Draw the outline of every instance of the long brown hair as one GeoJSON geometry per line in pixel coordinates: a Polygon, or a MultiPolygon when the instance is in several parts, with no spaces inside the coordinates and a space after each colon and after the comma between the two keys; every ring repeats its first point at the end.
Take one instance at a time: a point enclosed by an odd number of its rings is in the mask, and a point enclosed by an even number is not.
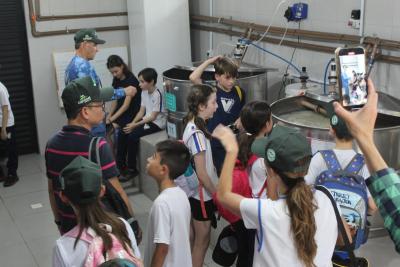
{"type": "MultiPolygon", "coordinates": [[[[298,177],[295,179],[287,177],[289,176],[294,177],[289,173],[277,172],[283,182],[288,188],[286,201],[291,219],[291,230],[293,234],[295,247],[299,258],[303,262],[306,267],[315,267],[314,261],[317,250],[317,245],[315,240],[316,228],[314,213],[317,208],[311,187],[305,183],[304,177],[298,177]]],[[[301,160],[304,164],[309,164],[310,160],[309,158],[301,160]]]]}
{"type": "Polygon", "coordinates": [[[132,249],[130,240],[124,223],[118,218],[113,214],[104,211],[100,204],[100,199],[91,203],[85,204],[81,204],[76,206],[77,211],[77,217],[79,225],[79,233],[75,241],[74,245],[74,249],[75,249],[83,231],[89,227],[93,229],[97,235],[101,237],[103,241],[103,255],[109,250],[113,248],[112,240],[110,236],[106,230],[99,226],[99,223],[107,224],[112,227],[112,233],[120,242],[125,250],[129,253],[128,247],[132,249]]]}
{"type": "Polygon", "coordinates": [[[197,128],[203,132],[207,139],[212,139],[211,135],[206,127],[206,123],[203,119],[198,116],[199,105],[205,105],[206,107],[208,101],[211,94],[216,92],[215,88],[209,85],[203,84],[200,84],[191,86],[191,91],[187,98],[188,107],[188,111],[187,115],[183,119],[184,128],[186,128],[187,123],[193,119],[195,124],[197,128]]]}

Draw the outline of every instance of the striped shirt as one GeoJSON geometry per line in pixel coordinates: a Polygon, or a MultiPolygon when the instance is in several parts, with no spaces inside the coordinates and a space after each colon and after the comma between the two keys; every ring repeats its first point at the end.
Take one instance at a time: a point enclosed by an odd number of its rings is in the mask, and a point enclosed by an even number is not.
{"type": "Polygon", "coordinates": [[[371,193],[379,209],[381,215],[384,221],[384,226],[388,231],[392,240],[393,240],[397,252],[400,253],[400,178],[398,174],[391,168],[387,168],[379,171],[373,174],[366,182],[371,193]]]}
{"type": "MultiPolygon", "coordinates": [[[[192,156],[196,156],[198,153],[203,152],[205,153],[205,165],[207,173],[214,185],[218,184],[218,178],[213,162],[212,152],[211,149],[210,140],[206,138],[203,132],[197,128],[193,121],[188,122],[184,131],[183,138],[184,143],[188,148],[192,156]]],[[[212,200],[212,195],[210,194],[203,188],[204,201],[212,200]]],[[[196,199],[200,200],[199,189],[193,197],[196,199]]]]}
{"type": "MultiPolygon", "coordinates": [[[[58,177],[61,170],[71,162],[75,157],[80,156],[88,158],[90,141],[91,141],[92,137],[87,129],[77,126],[68,125],[63,127],[61,131],[56,134],[48,141],[45,152],[46,168],[47,177],[52,181],[58,212],[61,219],[61,232],[64,233],[73,228],[76,224],[75,214],[70,206],[62,202],[59,196],[60,186],[58,177]]],[[[102,169],[103,179],[109,179],[119,175],[111,150],[105,139],[102,139],[99,144],[100,163],[102,169]]]]}

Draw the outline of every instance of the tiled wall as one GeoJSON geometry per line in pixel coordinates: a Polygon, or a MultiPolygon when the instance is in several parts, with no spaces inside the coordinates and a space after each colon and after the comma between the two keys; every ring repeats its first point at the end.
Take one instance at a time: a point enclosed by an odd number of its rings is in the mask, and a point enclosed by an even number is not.
{"type": "MultiPolygon", "coordinates": [[[[347,25],[352,9],[360,9],[361,0],[304,0],[300,2],[308,3],[309,7],[308,18],[300,23],[301,29],[358,35],[360,30],[352,29],[347,25]]],[[[364,30],[365,36],[375,36],[387,39],[400,40],[400,0],[366,0],[365,17],[365,26],[364,30]]],[[[214,16],[229,17],[234,19],[267,25],[271,23],[274,12],[281,0],[214,0],[214,16]]],[[[391,65],[383,63],[376,63],[371,76],[379,89],[400,98],[400,74],[400,65],[391,65]]],[[[293,61],[296,66],[307,66],[311,78],[322,81],[325,65],[333,55],[297,49],[293,61]]],[[[274,84],[280,80],[287,65],[273,57],[252,48],[246,57],[248,61],[280,69],[279,73],[270,77],[270,84],[274,84]]],[[[202,32],[192,32],[193,57],[197,60],[204,59],[209,48],[208,39],[208,33],[202,32]]],[[[214,34],[214,51],[219,54],[228,52],[231,48],[227,45],[218,45],[222,42],[235,42],[236,38],[218,34],[214,34]],[[218,53],[215,49],[219,46],[218,53]]],[[[287,23],[283,15],[285,10],[288,6],[301,1],[286,1],[279,9],[272,23],[273,26],[286,27],[287,23]]],[[[280,55],[289,60],[294,48],[267,44],[262,44],[265,48],[280,55]]],[[[192,0],[191,13],[209,15],[209,0],[194,4],[192,0]]],[[[298,23],[290,22],[288,28],[298,28],[298,23]]],[[[400,55],[400,53],[391,51],[390,55],[400,55]]],[[[341,45],[339,44],[321,43],[325,45],[341,45]]]]}

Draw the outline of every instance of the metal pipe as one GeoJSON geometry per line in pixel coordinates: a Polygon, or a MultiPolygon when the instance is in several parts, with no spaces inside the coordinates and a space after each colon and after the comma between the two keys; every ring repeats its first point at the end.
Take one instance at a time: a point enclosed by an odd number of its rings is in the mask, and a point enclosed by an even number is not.
{"type": "MultiPolygon", "coordinates": [[[[209,55],[207,56],[212,56],[211,53],[212,55],[213,47],[213,33],[211,30],[209,33],[209,49],[207,54],[209,55]]],[[[209,14],[212,18],[213,14],[213,0],[209,0],[209,14]]]]}
{"type": "Polygon", "coordinates": [[[365,14],[365,0],[361,0],[360,15],[360,23],[359,36],[362,37],[364,36],[364,30],[365,14]]]}
{"type": "MultiPolygon", "coordinates": [[[[72,29],[58,30],[42,32],[41,31],[37,31],[36,26],[36,16],[34,10],[33,0],[28,0],[28,6],[30,21],[31,29],[31,33],[33,37],[41,37],[52,36],[69,34],[77,32],[80,29],[72,29]]],[[[95,28],[98,32],[105,31],[127,30],[130,28],[126,25],[122,26],[100,27],[95,28]]]]}
{"type": "MultiPolygon", "coordinates": [[[[305,30],[295,29],[288,29],[286,35],[295,37],[300,36],[304,39],[307,39],[322,42],[329,42],[357,44],[360,44],[360,40],[365,44],[374,44],[376,40],[376,37],[365,37],[363,40],[360,36],[354,35],[342,34],[323,32],[305,30]]],[[[231,19],[219,17],[212,17],[201,15],[191,15],[191,21],[205,22],[219,24],[241,28],[243,29],[252,28],[257,31],[261,32],[265,32],[267,26],[246,22],[239,21],[231,19]]],[[[390,50],[396,50],[400,49],[400,42],[392,40],[384,39],[380,39],[380,48],[390,50]]],[[[285,28],[271,26],[269,30],[269,35],[277,35],[282,36],[286,30],[285,28]]]]}
{"type": "MultiPolygon", "coordinates": [[[[336,51],[336,47],[325,46],[307,43],[284,40],[282,42],[283,45],[296,48],[295,47],[306,50],[321,52],[332,54],[336,51]]],[[[191,23],[191,29],[207,31],[211,31],[232,36],[236,36],[240,37],[244,34],[242,32],[226,29],[195,24],[191,23]]],[[[382,53],[377,53],[375,60],[383,62],[396,64],[400,64],[400,57],[391,56],[385,55],[380,54],[382,53]]],[[[264,37],[261,41],[266,42],[273,44],[277,44],[281,43],[280,39],[269,37],[264,37]]],[[[251,34],[250,38],[247,39],[254,40],[258,40],[259,36],[255,34],[251,34]]]]}
{"type": "Polygon", "coordinates": [[[120,16],[127,16],[127,12],[121,12],[103,13],[89,14],[69,15],[59,15],[43,16],[41,15],[40,0],[35,0],[34,4],[34,8],[36,15],[36,21],[47,21],[60,20],[75,19],[94,18],[99,17],[120,16]]]}

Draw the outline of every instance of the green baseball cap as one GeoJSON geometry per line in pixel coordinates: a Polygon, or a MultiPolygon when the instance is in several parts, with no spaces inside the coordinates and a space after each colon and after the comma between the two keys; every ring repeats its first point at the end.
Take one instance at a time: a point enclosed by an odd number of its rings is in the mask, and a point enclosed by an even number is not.
{"type": "Polygon", "coordinates": [[[110,101],[114,93],[114,87],[108,87],[100,88],[96,83],[91,77],[87,76],[73,80],[66,86],[62,93],[62,99],[64,108],[70,110],[74,110],[82,107],[87,105],[92,102],[110,101]]]}
{"type": "Polygon", "coordinates": [[[82,29],[75,33],[74,40],[76,44],[86,41],[95,42],[93,43],[100,44],[104,44],[105,42],[105,40],[99,39],[95,30],[93,29],[82,29]]]}
{"type": "Polygon", "coordinates": [[[80,204],[87,204],[93,202],[99,197],[102,181],[102,172],[99,166],[93,162],[81,156],[78,156],[67,165],[61,172],[59,178],[60,178],[61,190],[73,204],[79,205],[80,204]]]}
{"type": "Polygon", "coordinates": [[[258,156],[264,158],[267,164],[273,168],[285,172],[293,172],[295,173],[307,171],[309,165],[307,164],[298,165],[298,161],[308,156],[311,158],[312,154],[310,145],[306,137],[299,132],[291,128],[277,125],[273,129],[268,137],[263,138],[256,140],[258,142],[253,142],[252,148],[252,152],[258,156]]]}
{"type": "Polygon", "coordinates": [[[337,136],[347,136],[351,137],[351,135],[348,129],[346,124],[343,119],[338,116],[337,115],[334,111],[334,109],[333,105],[334,101],[331,101],[327,107],[327,113],[329,117],[331,127],[333,128],[337,136]]]}

